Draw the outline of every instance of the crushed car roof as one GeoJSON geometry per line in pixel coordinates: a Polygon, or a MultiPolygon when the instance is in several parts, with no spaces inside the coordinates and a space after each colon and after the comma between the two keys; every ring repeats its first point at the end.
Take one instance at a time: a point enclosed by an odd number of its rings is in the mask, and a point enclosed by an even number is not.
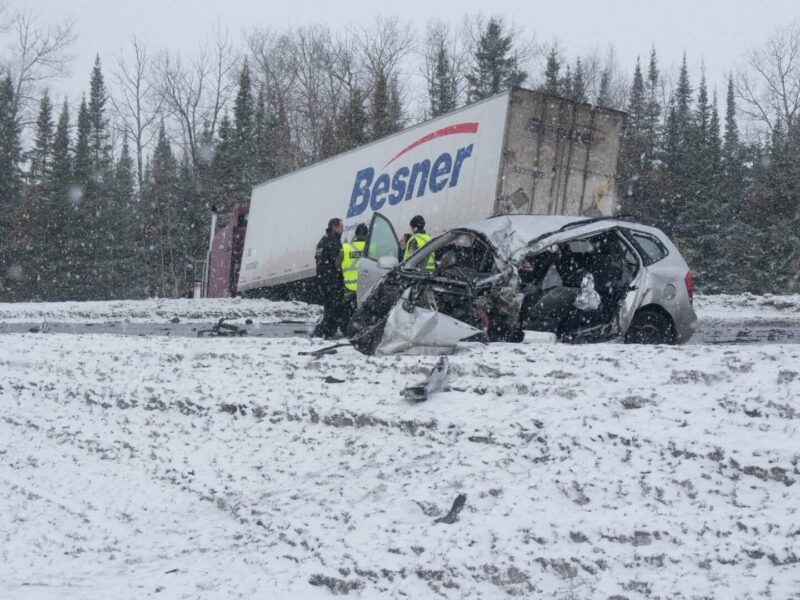
{"type": "MultiPolygon", "coordinates": [[[[508,257],[528,245],[532,241],[549,234],[555,234],[564,227],[571,224],[585,221],[588,229],[595,229],[590,225],[595,225],[598,230],[607,228],[609,224],[615,222],[613,218],[598,220],[586,217],[543,215],[504,215],[474,222],[458,228],[472,230],[483,234],[508,257]]],[[[569,228],[570,236],[576,230],[569,228]]]]}

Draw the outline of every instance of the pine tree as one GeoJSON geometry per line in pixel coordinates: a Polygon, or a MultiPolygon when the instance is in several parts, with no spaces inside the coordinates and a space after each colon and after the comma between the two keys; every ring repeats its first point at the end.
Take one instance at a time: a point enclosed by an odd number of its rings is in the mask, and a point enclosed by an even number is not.
{"type": "Polygon", "coordinates": [[[451,58],[448,54],[443,41],[442,41],[437,52],[434,74],[428,90],[430,102],[431,116],[435,117],[455,110],[457,101],[457,92],[455,76],[453,72],[451,58]]]}
{"type": "Polygon", "coordinates": [[[511,35],[504,35],[502,22],[495,18],[491,18],[488,23],[486,29],[480,37],[475,51],[473,68],[467,76],[469,101],[474,102],[522,84],[527,78],[526,72],[519,67],[517,55],[513,52],[513,39],[511,35]]]}
{"type": "Polygon", "coordinates": [[[611,101],[610,86],[611,88],[611,74],[609,69],[602,69],[597,96],[595,103],[599,106],[604,107],[608,107],[611,101]]]}
{"type": "Polygon", "coordinates": [[[0,81],[0,298],[11,297],[12,287],[22,274],[20,266],[12,263],[10,244],[13,214],[20,201],[22,186],[20,167],[21,152],[19,127],[13,83],[8,75],[0,81]]]}
{"type": "Polygon", "coordinates": [[[239,79],[239,87],[233,111],[234,120],[231,144],[231,166],[234,170],[234,188],[232,192],[237,199],[236,202],[249,198],[250,191],[256,182],[255,112],[249,68],[247,60],[245,60],[239,79]]]}
{"type": "Polygon", "coordinates": [[[47,181],[49,177],[53,140],[52,110],[47,92],[45,92],[40,102],[34,137],[34,147],[29,153],[30,166],[27,185],[23,188],[21,200],[13,214],[13,229],[11,239],[15,263],[22,268],[22,277],[18,283],[17,295],[21,298],[41,300],[50,298],[51,277],[54,271],[53,256],[53,249],[50,244],[51,228],[57,224],[53,221],[52,198],[47,181]]]}
{"type": "Polygon", "coordinates": [[[405,125],[406,121],[403,109],[403,104],[400,89],[399,79],[395,73],[390,79],[389,88],[389,94],[388,115],[391,133],[402,130],[405,125]]]}
{"type": "Polygon", "coordinates": [[[569,97],[574,101],[582,103],[587,101],[587,93],[583,67],[580,58],[577,58],[571,83],[569,97]]]}
{"type": "Polygon", "coordinates": [[[48,176],[52,151],[53,137],[53,127],[52,106],[46,89],[39,104],[39,111],[36,124],[36,132],[34,142],[34,147],[30,154],[30,167],[28,175],[28,179],[31,184],[41,183],[48,176]]]}
{"type": "MultiPolygon", "coordinates": [[[[203,198],[198,185],[197,176],[190,161],[184,159],[178,168],[178,206],[175,231],[175,259],[178,266],[183,268],[176,269],[179,280],[178,294],[183,296],[191,294],[195,280],[202,281],[201,264],[207,250],[209,224],[210,204],[203,198]]],[[[249,201],[249,197],[241,197],[240,202],[249,201]]]]}
{"type": "Polygon", "coordinates": [[[109,177],[112,166],[111,148],[106,107],[108,100],[108,94],[104,82],[99,55],[95,61],[90,80],[90,90],[88,108],[90,123],[90,160],[94,170],[93,179],[101,185],[109,177]]]}
{"type": "Polygon", "coordinates": [[[364,144],[368,141],[368,136],[366,130],[366,125],[367,119],[366,114],[364,94],[358,86],[354,86],[350,88],[347,103],[343,112],[338,118],[337,127],[338,152],[343,152],[364,144]]]}
{"type": "MultiPolygon", "coordinates": [[[[254,174],[254,181],[260,182],[270,179],[276,175],[274,136],[277,126],[274,115],[268,109],[266,98],[263,88],[261,88],[258,95],[254,120],[255,157],[254,174]]],[[[336,154],[336,149],[330,154],[336,154]]],[[[335,131],[333,135],[335,141],[335,131]]]]}
{"type": "MultiPolygon", "coordinates": [[[[210,171],[213,188],[212,197],[221,214],[229,214],[240,199],[241,182],[237,166],[236,132],[227,113],[222,116],[218,130],[218,138],[210,171]]],[[[162,162],[167,160],[165,151],[162,155],[162,162]]]]}
{"type": "Polygon", "coordinates": [[[129,150],[128,137],[124,136],[119,158],[114,166],[111,190],[111,213],[108,218],[114,225],[108,256],[114,266],[110,277],[106,297],[119,299],[142,297],[145,277],[141,244],[139,244],[141,227],[140,219],[141,215],[136,197],[135,188],[136,173],[133,160],[129,150]]]}
{"type": "Polygon", "coordinates": [[[51,198],[50,243],[52,250],[52,263],[54,272],[50,278],[48,299],[63,300],[74,298],[75,269],[73,262],[77,253],[74,247],[77,242],[76,208],[74,203],[75,191],[73,183],[72,160],[69,135],[70,127],[69,106],[65,99],[61,110],[54,134],[51,167],[46,183],[51,198]]]}
{"type": "Polygon", "coordinates": [[[543,87],[541,89],[543,92],[555,95],[563,95],[562,84],[562,79],[560,75],[561,64],[556,46],[553,46],[548,54],[544,76],[545,78],[543,87]]]}
{"type": "MultiPolygon", "coordinates": [[[[177,297],[180,293],[180,265],[178,265],[175,241],[179,200],[178,168],[162,121],[152,158],[148,165],[147,182],[142,196],[145,212],[144,235],[147,252],[145,257],[149,275],[148,280],[148,291],[162,297],[177,297]]],[[[230,121],[226,118],[226,130],[230,134],[230,121]]]]}
{"type": "Polygon", "coordinates": [[[643,194],[642,184],[645,174],[646,166],[644,162],[648,145],[646,125],[646,102],[645,87],[639,59],[637,58],[627,109],[628,115],[628,120],[623,136],[620,160],[620,173],[624,195],[622,212],[632,214],[645,223],[653,223],[656,217],[652,214],[652,210],[647,197],[643,194]]]}
{"type": "Polygon", "coordinates": [[[734,214],[739,214],[744,205],[745,177],[745,170],[743,162],[743,150],[740,143],[736,114],[736,106],[733,79],[729,76],[726,98],[726,110],[724,124],[724,133],[721,154],[721,159],[724,184],[724,193],[732,204],[734,214]]]}
{"type": "Polygon", "coordinates": [[[370,119],[371,139],[373,140],[381,138],[392,133],[393,129],[389,110],[390,96],[389,83],[385,72],[381,69],[377,74],[374,84],[370,106],[370,119]]]}
{"type": "Polygon", "coordinates": [[[656,159],[657,147],[661,131],[661,119],[662,109],[659,94],[659,71],[655,48],[652,48],[651,52],[646,82],[646,103],[643,121],[643,127],[648,142],[646,161],[652,167],[656,159]]]}
{"type": "Polygon", "coordinates": [[[70,198],[75,208],[70,247],[72,251],[69,261],[72,277],[72,299],[85,300],[90,298],[95,279],[92,272],[95,246],[94,228],[97,217],[95,213],[96,208],[92,201],[94,194],[94,171],[92,157],[92,141],[91,118],[85,99],[82,98],[77,117],[76,136],[73,163],[73,182],[70,189],[70,198]]]}

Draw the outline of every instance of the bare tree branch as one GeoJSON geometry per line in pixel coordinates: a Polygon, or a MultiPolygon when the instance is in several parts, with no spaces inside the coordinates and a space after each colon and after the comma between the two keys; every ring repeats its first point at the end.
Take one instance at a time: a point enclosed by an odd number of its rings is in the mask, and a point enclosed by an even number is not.
{"type": "Polygon", "coordinates": [[[736,77],[737,96],[742,100],[740,111],[746,116],[754,120],[771,133],[779,126],[785,127],[793,122],[800,113],[800,21],[795,21],[774,32],[761,47],[753,49],[747,56],[747,67],[739,70],[736,77]]]}
{"type": "Polygon", "coordinates": [[[121,53],[117,60],[117,68],[112,75],[118,94],[111,94],[111,102],[122,130],[133,142],[136,156],[138,188],[141,192],[143,185],[144,151],[156,135],[154,124],[161,112],[164,99],[157,89],[150,75],[150,63],[146,49],[136,37],[132,36],[130,41],[133,57],[129,64],[121,53]]]}
{"type": "Polygon", "coordinates": [[[13,15],[8,28],[13,31],[15,37],[12,60],[10,67],[14,78],[15,96],[15,110],[24,126],[29,122],[28,113],[36,100],[35,95],[38,86],[44,82],[67,74],[68,67],[73,57],[68,51],[76,38],[73,29],[74,24],[72,20],[66,20],[50,25],[41,24],[31,10],[22,10],[13,15]]]}

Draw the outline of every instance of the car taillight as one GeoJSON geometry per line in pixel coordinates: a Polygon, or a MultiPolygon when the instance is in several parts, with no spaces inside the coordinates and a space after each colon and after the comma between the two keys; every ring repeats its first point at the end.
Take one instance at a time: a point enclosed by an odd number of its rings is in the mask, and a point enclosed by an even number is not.
{"type": "Polygon", "coordinates": [[[684,279],[689,299],[692,304],[693,302],[693,285],[692,274],[690,270],[686,275],[684,279]]]}

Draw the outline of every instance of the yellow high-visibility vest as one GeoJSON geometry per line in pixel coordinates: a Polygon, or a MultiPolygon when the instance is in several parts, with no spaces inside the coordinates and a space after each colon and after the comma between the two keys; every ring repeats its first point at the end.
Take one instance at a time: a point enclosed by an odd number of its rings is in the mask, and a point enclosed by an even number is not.
{"type": "MultiPolygon", "coordinates": [[[[405,260],[413,253],[411,247],[414,241],[416,245],[416,250],[418,250],[428,243],[431,239],[431,236],[425,233],[414,233],[409,239],[406,245],[403,260],[405,260]]],[[[435,267],[435,260],[433,252],[428,258],[425,268],[432,271],[435,267]]]]}
{"type": "Polygon", "coordinates": [[[354,241],[350,243],[344,242],[342,245],[343,250],[342,265],[342,269],[345,286],[348,291],[357,292],[358,273],[358,269],[361,259],[364,254],[365,241],[354,241]]]}

